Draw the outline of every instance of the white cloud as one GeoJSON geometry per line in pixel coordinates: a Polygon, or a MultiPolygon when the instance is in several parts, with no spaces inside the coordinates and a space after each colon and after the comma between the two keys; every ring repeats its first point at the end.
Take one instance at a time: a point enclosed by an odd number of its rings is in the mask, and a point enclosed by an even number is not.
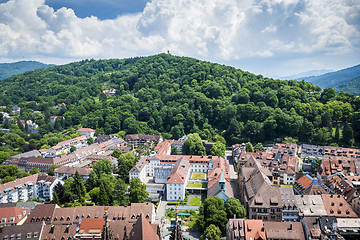
{"type": "Polygon", "coordinates": [[[174,54],[195,56],[204,59],[229,61],[250,58],[264,58],[275,57],[279,55],[299,53],[309,55],[320,52],[332,54],[358,51],[360,43],[360,2],[348,0],[341,1],[335,0],[222,0],[154,0],[148,3],[143,11],[137,14],[120,16],[116,19],[100,20],[96,17],[78,18],[72,9],[62,8],[56,11],[45,4],[45,0],[11,0],[0,5],[0,53],[3,58],[14,59],[23,56],[34,59],[44,57],[69,59],[123,57],[152,54],[169,50],[174,54]]]}

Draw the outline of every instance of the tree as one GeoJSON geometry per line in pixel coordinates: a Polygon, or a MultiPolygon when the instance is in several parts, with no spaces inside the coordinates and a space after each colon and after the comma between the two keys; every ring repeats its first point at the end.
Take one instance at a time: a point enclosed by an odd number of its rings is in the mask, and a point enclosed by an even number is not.
{"type": "Polygon", "coordinates": [[[182,149],[185,154],[190,155],[205,155],[206,152],[199,134],[195,133],[194,134],[190,134],[188,135],[188,139],[186,139],[183,145],[183,147],[182,149]]]}
{"type": "Polygon", "coordinates": [[[343,135],[342,140],[344,144],[348,146],[352,146],[354,142],[353,131],[349,124],[346,122],[345,122],[343,130],[343,134],[341,135],[343,135]]]}
{"type": "Polygon", "coordinates": [[[71,185],[71,191],[76,197],[77,195],[77,200],[81,200],[82,197],[85,197],[86,192],[86,188],[85,187],[84,182],[78,171],[76,171],[75,175],[73,179],[74,179],[73,183],[71,185]]]}
{"type": "Polygon", "coordinates": [[[325,127],[329,129],[329,131],[333,132],[332,131],[332,120],[330,115],[327,112],[325,113],[321,116],[322,127],[325,127]]]}
{"type": "Polygon", "coordinates": [[[260,152],[264,152],[265,150],[265,149],[262,144],[263,143],[257,143],[254,148],[254,149],[255,152],[259,151],[260,152]]]}
{"type": "Polygon", "coordinates": [[[236,214],[236,218],[244,218],[246,215],[246,211],[244,207],[240,202],[239,200],[233,197],[229,198],[228,198],[224,206],[227,214],[227,218],[229,219],[234,217],[236,214]]]}
{"type": "Polygon", "coordinates": [[[122,153],[122,151],[120,149],[116,148],[112,154],[113,157],[118,158],[119,158],[122,153]]]}
{"type": "Polygon", "coordinates": [[[50,165],[49,169],[48,167],[49,170],[47,174],[51,176],[54,176],[54,170],[58,167],[60,166],[58,165],[53,164],[51,165],[50,165]]]}
{"type": "Polygon", "coordinates": [[[225,213],[224,207],[223,200],[217,196],[213,196],[215,197],[210,197],[206,199],[200,207],[199,210],[199,215],[197,220],[197,224],[199,225],[202,230],[204,230],[209,226],[212,224],[218,226],[221,231],[225,230],[225,226],[227,222],[228,221],[226,211],[225,213]]]}
{"type": "Polygon", "coordinates": [[[335,134],[334,138],[335,142],[339,143],[340,139],[340,130],[338,124],[336,127],[335,134]]]}
{"type": "Polygon", "coordinates": [[[220,143],[219,141],[215,143],[211,149],[210,152],[211,155],[216,156],[224,157],[225,155],[226,146],[221,141],[220,143]]]}
{"type": "Polygon", "coordinates": [[[32,175],[38,173],[42,172],[41,171],[41,170],[37,168],[33,168],[31,169],[30,169],[29,173],[32,175]]]}
{"type": "Polygon", "coordinates": [[[11,177],[15,176],[20,172],[17,165],[3,165],[1,166],[0,167],[0,178],[2,179],[6,177],[6,176],[10,176],[11,177]]]}
{"type": "Polygon", "coordinates": [[[171,155],[178,155],[178,148],[174,146],[171,148],[171,155]]]}
{"type": "Polygon", "coordinates": [[[98,204],[99,200],[100,192],[100,188],[98,187],[96,187],[94,188],[89,191],[89,195],[93,203],[94,202],[96,204],[98,204]]]}
{"type": "Polygon", "coordinates": [[[203,240],[220,240],[221,238],[221,232],[219,228],[215,225],[214,224],[210,224],[206,229],[204,233],[201,237],[200,239],[203,240]]]}
{"type": "Polygon", "coordinates": [[[56,192],[57,195],[60,203],[63,204],[66,202],[65,195],[65,189],[63,185],[59,182],[54,186],[54,187],[53,191],[56,192]]]}
{"type": "Polygon", "coordinates": [[[112,174],[113,170],[113,166],[111,162],[107,159],[102,159],[98,161],[93,165],[93,171],[99,176],[103,173],[108,174],[112,174]]]}
{"type": "Polygon", "coordinates": [[[94,143],[94,139],[91,137],[87,139],[87,144],[90,145],[94,143]]]}
{"type": "Polygon", "coordinates": [[[76,151],[76,148],[73,144],[70,148],[70,152],[72,152],[76,151]]]}
{"type": "Polygon", "coordinates": [[[53,200],[50,202],[58,205],[61,205],[60,202],[59,198],[56,192],[57,191],[53,191],[53,200]]]}
{"type": "Polygon", "coordinates": [[[131,169],[135,164],[137,159],[136,155],[132,152],[128,152],[119,156],[118,161],[118,170],[119,178],[120,178],[125,181],[128,181],[129,172],[131,169]]]}
{"type": "Polygon", "coordinates": [[[139,178],[133,178],[130,182],[130,202],[133,203],[142,203],[147,201],[149,196],[149,194],[146,190],[146,185],[141,182],[139,178]]]}
{"type": "Polygon", "coordinates": [[[252,142],[247,142],[245,147],[245,151],[248,152],[254,152],[254,149],[252,144],[250,143],[252,142]]]}
{"type": "Polygon", "coordinates": [[[98,205],[104,206],[108,206],[110,201],[109,198],[107,190],[105,188],[104,184],[101,182],[100,184],[98,200],[98,205]]]}
{"type": "Polygon", "coordinates": [[[127,184],[121,179],[117,179],[115,183],[113,195],[113,200],[114,204],[122,206],[125,205],[127,205],[129,201],[128,200],[126,196],[127,184]]]}

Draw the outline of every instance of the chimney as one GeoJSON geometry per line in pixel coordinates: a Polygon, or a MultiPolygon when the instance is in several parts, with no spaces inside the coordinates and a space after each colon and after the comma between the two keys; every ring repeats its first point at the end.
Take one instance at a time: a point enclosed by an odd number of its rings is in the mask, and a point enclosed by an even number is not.
{"type": "Polygon", "coordinates": [[[236,214],[234,214],[234,219],[236,219],[236,214]]]}

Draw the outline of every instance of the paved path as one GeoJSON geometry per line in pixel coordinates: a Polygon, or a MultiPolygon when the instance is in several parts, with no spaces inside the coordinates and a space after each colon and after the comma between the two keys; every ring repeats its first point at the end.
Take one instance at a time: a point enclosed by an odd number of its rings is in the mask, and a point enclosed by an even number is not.
{"type": "Polygon", "coordinates": [[[160,224],[162,219],[165,219],[166,209],[167,201],[161,201],[159,205],[158,206],[156,213],[155,223],[160,224]]]}

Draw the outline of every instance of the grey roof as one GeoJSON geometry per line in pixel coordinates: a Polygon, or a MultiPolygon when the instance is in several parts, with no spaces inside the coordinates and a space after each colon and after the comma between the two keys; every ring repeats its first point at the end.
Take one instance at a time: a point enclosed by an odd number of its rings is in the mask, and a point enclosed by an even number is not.
{"type": "Polygon", "coordinates": [[[35,157],[41,155],[39,151],[35,150],[34,150],[27,152],[13,156],[11,157],[14,158],[20,158],[35,157]]]}
{"type": "Polygon", "coordinates": [[[297,206],[299,210],[299,215],[302,216],[325,216],[328,214],[327,213],[324,206],[321,195],[295,195],[295,201],[297,206]]]}
{"type": "MultiPolygon", "coordinates": [[[[207,195],[207,197],[216,196],[221,192],[219,189],[219,180],[211,186],[208,190],[207,195]]],[[[232,188],[230,184],[231,183],[225,182],[225,191],[223,191],[226,196],[230,198],[230,197],[234,197],[234,193],[232,188]]]]}

